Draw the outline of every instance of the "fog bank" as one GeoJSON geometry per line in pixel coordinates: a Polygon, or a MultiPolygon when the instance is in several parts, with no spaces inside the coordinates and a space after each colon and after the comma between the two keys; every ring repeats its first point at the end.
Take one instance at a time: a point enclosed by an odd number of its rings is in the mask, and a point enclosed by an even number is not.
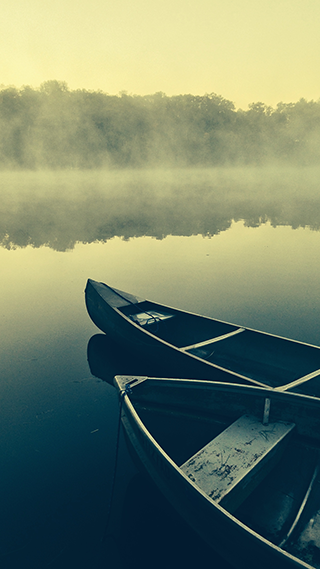
{"type": "Polygon", "coordinates": [[[0,89],[0,169],[75,169],[165,167],[204,167],[228,165],[243,165],[286,164],[314,165],[320,162],[320,102],[302,100],[289,104],[279,103],[275,109],[260,102],[254,103],[247,110],[235,109],[233,102],[213,93],[198,97],[190,94],[169,97],[162,93],[145,96],[126,95],[112,96],[98,91],[70,90],[64,82],[48,81],[37,90],[30,87],[19,89],[12,87],[0,89]]]}

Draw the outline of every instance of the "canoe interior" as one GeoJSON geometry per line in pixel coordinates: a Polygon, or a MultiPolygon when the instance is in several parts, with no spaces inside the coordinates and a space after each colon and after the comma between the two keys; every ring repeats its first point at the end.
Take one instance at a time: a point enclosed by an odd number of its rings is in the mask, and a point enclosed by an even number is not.
{"type": "Polygon", "coordinates": [[[128,304],[119,308],[122,313],[133,319],[135,314],[157,311],[173,317],[161,320],[150,320],[141,327],[155,336],[179,348],[188,348],[186,351],[207,361],[265,384],[274,387],[287,384],[318,370],[320,376],[320,348],[255,331],[246,329],[240,329],[234,325],[165,307],[148,301],[138,303],[128,304]],[[206,344],[201,346],[191,347],[202,343],[206,344]],[[212,343],[205,343],[212,338],[212,343]]]}
{"type": "MultiPolygon", "coordinates": [[[[320,569],[320,474],[317,469],[319,464],[320,450],[320,429],[319,402],[311,401],[307,406],[298,400],[309,399],[293,395],[283,399],[280,394],[271,393],[271,404],[270,421],[292,421],[296,425],[276,466],[272,469],[238,508],[232,513],[238,519],[256,532],[313,567],[320,569]],[[300,517],[296,518],[314,476],[314,481],[300,517]],[[290,532],[296,519],[298,520],[291,534],[290,532]]],[[[157,389],[158,383],[149,380],[133,388],[130,398],[143,423],[154,438],[174,462],[180,466],[245,413],[254,414],[262,420],[264,397],[253,389],[252,394],[246,395],[236,386],[228,386],[229,392],[224,388],[203,387],[198,390],[191,389],[177,389],[169,385],[157,389]]]]}
{"type": "Polygon", "coordinates": [[[172,309],[148,301],[144,301],[138,304],[129,305],[120,308],[121,312],[127,316],[145,312],[156,311],[172,315],[172,318],[161,321],[153,321],[145,328],[150,332],[160,338],[180,348],[208,340],[228,333],[237,329],[237,327],[229,324],[182,312],[172,309]]]}

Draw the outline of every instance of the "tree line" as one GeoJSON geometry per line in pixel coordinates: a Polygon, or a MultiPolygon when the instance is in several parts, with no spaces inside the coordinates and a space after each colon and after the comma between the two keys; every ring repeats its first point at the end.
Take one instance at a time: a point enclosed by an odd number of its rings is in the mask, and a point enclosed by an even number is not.
{"type": "Polygon", "coordinates": [[[280,103],[274,108],[260,102],[249,105],[248,110],[236,109],[233,103],[214,93],[197,96],[189,94],[169,97],[162,93],[144,96],[129,95],[125,93],[114,96],[98,91],[70,90],[65,82],[50,81],[43,83],[38,90],[28,86],[19,89],[12,87],[1,87],[0,92],[0,169],[63,169],[169,167],[179,166],[204,167],[236,165],[263,165],[271,163],[302,165],[314,165],[319,163],[320,153],[320,101],[309,101],[302,99],[295,103],[280,103]]]}

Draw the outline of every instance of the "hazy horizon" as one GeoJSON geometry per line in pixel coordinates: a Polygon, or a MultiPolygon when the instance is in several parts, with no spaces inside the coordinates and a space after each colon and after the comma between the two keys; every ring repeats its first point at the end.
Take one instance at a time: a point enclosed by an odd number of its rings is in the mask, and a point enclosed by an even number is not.
{"type": "Polygon", "coordinates": [[[67,82],[71,89],[101,90],[112,95],[125,91],[131,94],[144,95],[161,91],[171,96],[187,93],[199,94],[215,92],[234,102],[237,108],[245,108],[254,101],[261,101],[274,107],[279,100],[285,103],[301,99],[316,100],[320,97],[320,78],[318,72],[320,37],[318,31],[320,4],[315,0],[272,0],[262,4],[252,0],[227,0],[223,3],[213,0],[184,1],[180,0],[156,0],[152,2],[121,0],[116,3],[107,3],[102,0],[84,0],[79,4],[72,0],[58,0],[53,4],[32,0],[27,3],[22,0],[3,4],[0,25],[0,43],[2,58],[0,84],[21,86],[30,85],[37,89],[44,81],[55,79],[67,82]]]}

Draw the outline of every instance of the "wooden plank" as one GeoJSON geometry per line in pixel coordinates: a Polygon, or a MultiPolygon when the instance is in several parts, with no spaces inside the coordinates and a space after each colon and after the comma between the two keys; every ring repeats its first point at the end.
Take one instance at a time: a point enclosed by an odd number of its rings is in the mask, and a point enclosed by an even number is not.
{"type": "Polygon", "coordinates": [[[210,497],[216,502],[232,512],[239,506],[271,469],[280,457],[286,441],[295,424],[282,422],[263,424],[254,417],[248,415],[244,415],[231,425],[181,466],[182,471],[210,497]]]}
{"type": "Polygon", "coordinates": [[[226,334],[212,338],[209,339],[198,343],[186,346],[180,348],[181,350],[186,351],[199,348],[210,344],[213,343],[221,341],[245,331],[245,328],[239,328],[235,330],[226,334]]]}

